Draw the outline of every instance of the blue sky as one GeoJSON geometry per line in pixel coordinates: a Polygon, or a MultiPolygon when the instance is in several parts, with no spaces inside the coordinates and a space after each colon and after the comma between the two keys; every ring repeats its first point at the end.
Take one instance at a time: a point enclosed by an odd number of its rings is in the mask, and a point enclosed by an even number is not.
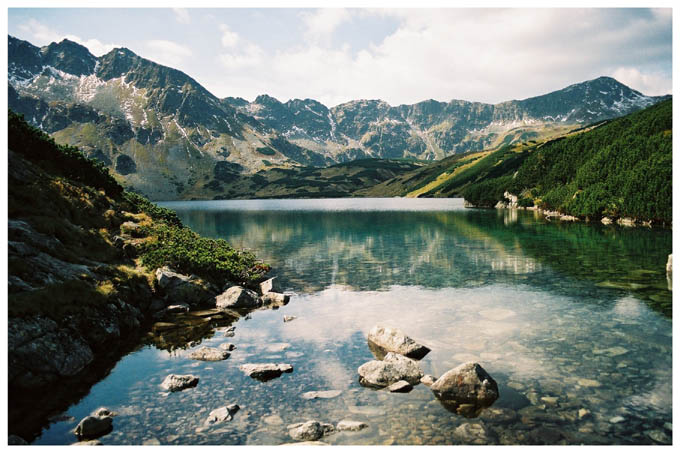
{"type": "Polygon", "coordinates": [[[264,92],[285,101],[291,98],[314,98],[330,106],[353,99],[382,99],[392,104],[412,103],[431,98],[443,101],[461,99],[494,103],[537,95],[602,75],[610,75],[648,95],[671,93],[672,84],[672,15],[670,9],[316,9],[239,8],[205,9],[135,8],[129,9],[48,8],[8,9],[8,33],[41,46],[67,37],[88,47],[97,56],[121,45],[148,59],[183,70],[219,97],[238,96],[251,100],[264,92]]]}

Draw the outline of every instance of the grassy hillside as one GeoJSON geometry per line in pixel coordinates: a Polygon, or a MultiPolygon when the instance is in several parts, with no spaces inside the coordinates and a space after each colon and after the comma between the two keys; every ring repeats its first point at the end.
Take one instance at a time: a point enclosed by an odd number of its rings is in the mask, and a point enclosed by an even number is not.
{"type": "Polygon", "coordinates": [[[425,162],[403,159],[362,159],[323,168],[309,167],[275,168],[260,171],[253,175],[239,174],[239,168],[224,165],[216,169],[213,179],[197,190],[193,196],[200,199],[210,198],[219,199],[286,198],[332,198],[357,196],[357,192],[424,166],[425,162]]]}
{"type": "Polygon", "coordinates": [[[250,285],[269,269],[250,254],[236,250],[224,241],[203,238],[181,224],[174,212],[158,207],[139,195],[124,191],[104,166],[88,159],[75,147],[57,145],[51,137],[26,123],[21,116],[10,111],[8,125],[9,163],[9,189],[8,206],[10,251],[9,256],[10,295],[9,300],[9,316],[48,315],[58,322],[62,316],[85,311],[98,304],[103,306],[120,297],[143,304],[140,298],[149,297],[153,289],[149,284],[153,269],[168,264],[181,272],[196,275],[221,286],[226,280],[250,285]],[[139,284],[147,289],[140,292],[139,284]]]}
{"type": "MultiPolygon", "coordinates": [[[[466,186],[459,192],[471,203],[481,206],[491,206],[503,198],[503,191],[521,195],[520,203],[558,211],[583,218],[624,217],[667,223],[672,221],[672,99],[638,112],[612,121],[593,130],[524,150],[514,159],[497,159],[496,170],[487,169],[485,176],[466,186]]],[[[498,152],[488,157],[494,159],[498,152]]]]}

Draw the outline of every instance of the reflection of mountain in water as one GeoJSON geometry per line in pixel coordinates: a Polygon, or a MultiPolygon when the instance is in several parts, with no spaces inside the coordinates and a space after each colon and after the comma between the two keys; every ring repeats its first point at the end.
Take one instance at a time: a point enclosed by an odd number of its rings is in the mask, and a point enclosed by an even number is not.
{"type": "MultiPolygon", "coordinates": [[[[671,248],[671,234],[667,231],[635,229],[605,228],[595,225],[550,223],[536,218],[532,212],[472,210],[425,212],[403,211],[374,212],[198,210],[189,208],[177,210],[184,222],[202,234],[227,239],[235,245],[253,250],[277,269],[285,288],[300,292],[314,292],[332,285],[347,285],[359,290],[381,290],[393,285],[415,285],[431,288],[477,286],[492,283],[522,283],[552,286],[555,272],[574,277],[574,284],[599,284],[606,289],[634,290],[664,311],[664,301],[670,302],[664,271],[665,256],[671,248]]],[[[570,291],[560,278],[562,290],[570,291]]]]}

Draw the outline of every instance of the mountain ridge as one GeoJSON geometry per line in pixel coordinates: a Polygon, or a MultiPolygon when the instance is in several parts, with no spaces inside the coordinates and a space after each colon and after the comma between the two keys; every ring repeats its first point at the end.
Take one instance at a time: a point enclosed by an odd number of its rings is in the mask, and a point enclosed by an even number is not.
{"type": "Polygon", "coordinates": [[[506,144],[557,136],[578,125],[622,115],[657,102],[667,97],[649,97],[607,77],[570,85],[564,89],[522,100],[490,104],[457,100],[446,102],[427,100],[411,105],[392,106],[381,100],[354,100],[330,108],[313,99],[290,99],[284,103],[269,95],[260,95],[252,102],[236,97],[219,98],[182,71],[154,63],[125,48],[118,48],[96,58],[84,46],[67,40],[41,47],[9,36],[9,107],[26,116],[28,121],[52,134],[58,142],[80,146],[88,156],[96,158],[108,166],[123,184],[156,199],[179,199],[197,196],[207,198],[223,196],[209,189],[211,183],[215,188],[220,166],[239,174],[251,174],[272,168],[319,167],[366,158],[434,160],[461,153],[497,148],[506,144]]]}

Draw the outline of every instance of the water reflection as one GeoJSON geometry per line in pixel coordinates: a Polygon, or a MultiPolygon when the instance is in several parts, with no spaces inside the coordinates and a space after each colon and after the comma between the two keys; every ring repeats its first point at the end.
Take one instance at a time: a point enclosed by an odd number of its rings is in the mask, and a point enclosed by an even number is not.
{"type": "Polygon", "coordinates": [[[395,200],[387,200],[376,213],[368,200],[311,205],[315,210],[251,210],[243,207],[271,208],[267,201],[241,202],[237,211],[228,202],[171,204],[189,226],[203,234],[225,238],[239,246],[248,246],[275,266],[287,290],[295,292],[289,304],[276,310],[261,310],[233,321],[234,336],[227,336],[218,323],[196,337],[189,335],[183,351],[165,339],[125,357],[87,396],[68,410],[75,420],[54,423],[36,443],[65,444],[75,440],[70,431],[78,420],[103,404],[119,413],[112,432],[101,439],[104,444],[280,444],[292,441],[285,426],[312,419],[331,424],[347,418],[365,422],[369,427],[357,433],[338,433],[322,438],[326,443],[357,445],[539,444],[669,444],[672,436],[672,320],[662,315],[670,298],[665,275],[666,254],[670,251],[671,232],[571,224],[545,223],[526,212],[464,210],[451,201],[434,210],[395,211],[395,200]],[[419,362],[423,372],[437,377],[467,361],[479,362],[498,384],[500,398],[472,420],[446,410],[425,385],[418,385],[407,395],[361,388],[356,368],[373,358],[366,336],[375,324],[397,327],[432,351],[419,362]],[[263,384],[246,376],[237,368],[244,363],[290,363],[295,370],[263,384]],[[198,346],[218,347],[228,341],[237,347],[226,361],[211,363],[192,361],[187,354],[198,346]],[[196,374],[201,379],[197,388],[171,394],[159,391],[159,385],[168,374],[196,374]],[[232,402],[242,407],[230,423],[206,429],[203,422],[211,410],[232,402]],[[460,433],[475,434],[466,423],[484,423],[485,432],[482,439],[460,437],[460,433]],[[336,390],[329,398],[307,399],[306,392],[336,390]],[[362,203],[360,211],[348,213],[343,205],[362,203]],[[297,318],[283,323],[284,315],[297,318]]]}
{"type": "Polygon", "coordinates": [[[413,199],[399,210],[397,200],[390,199],[386,201],[327,200],[302,208],[304,200],[257,201],[165,203],[176,210],[185,223],[204,235],[225,238],[236,246],[249,248],[274,266],[288,290],[305,293],[320,291],[332,285],[347,285],[359,290],[383,290],[393,285],[415,285],[429,288],[470,287],[499,282],[508,284],[535,281],[539,286],[553,281],[557,290],[570,291],[572,287],[594,282],[610,292],[632,293],[645,300],[654,308],[670,316],[672,309],[672,299],[665,273],[665,260],[671,249],[671,232],[664,230],[633,229],[577,223],[544,222],[538,213],[512,210],[466,210],[458,200],[448,200],[443,204],[428,205],[433,211],[412,208],[413,199]],[[572,277],[567,283],[555,273],[572,277]],[[349,208],[362,210],[348,215],[349,208]]]}

